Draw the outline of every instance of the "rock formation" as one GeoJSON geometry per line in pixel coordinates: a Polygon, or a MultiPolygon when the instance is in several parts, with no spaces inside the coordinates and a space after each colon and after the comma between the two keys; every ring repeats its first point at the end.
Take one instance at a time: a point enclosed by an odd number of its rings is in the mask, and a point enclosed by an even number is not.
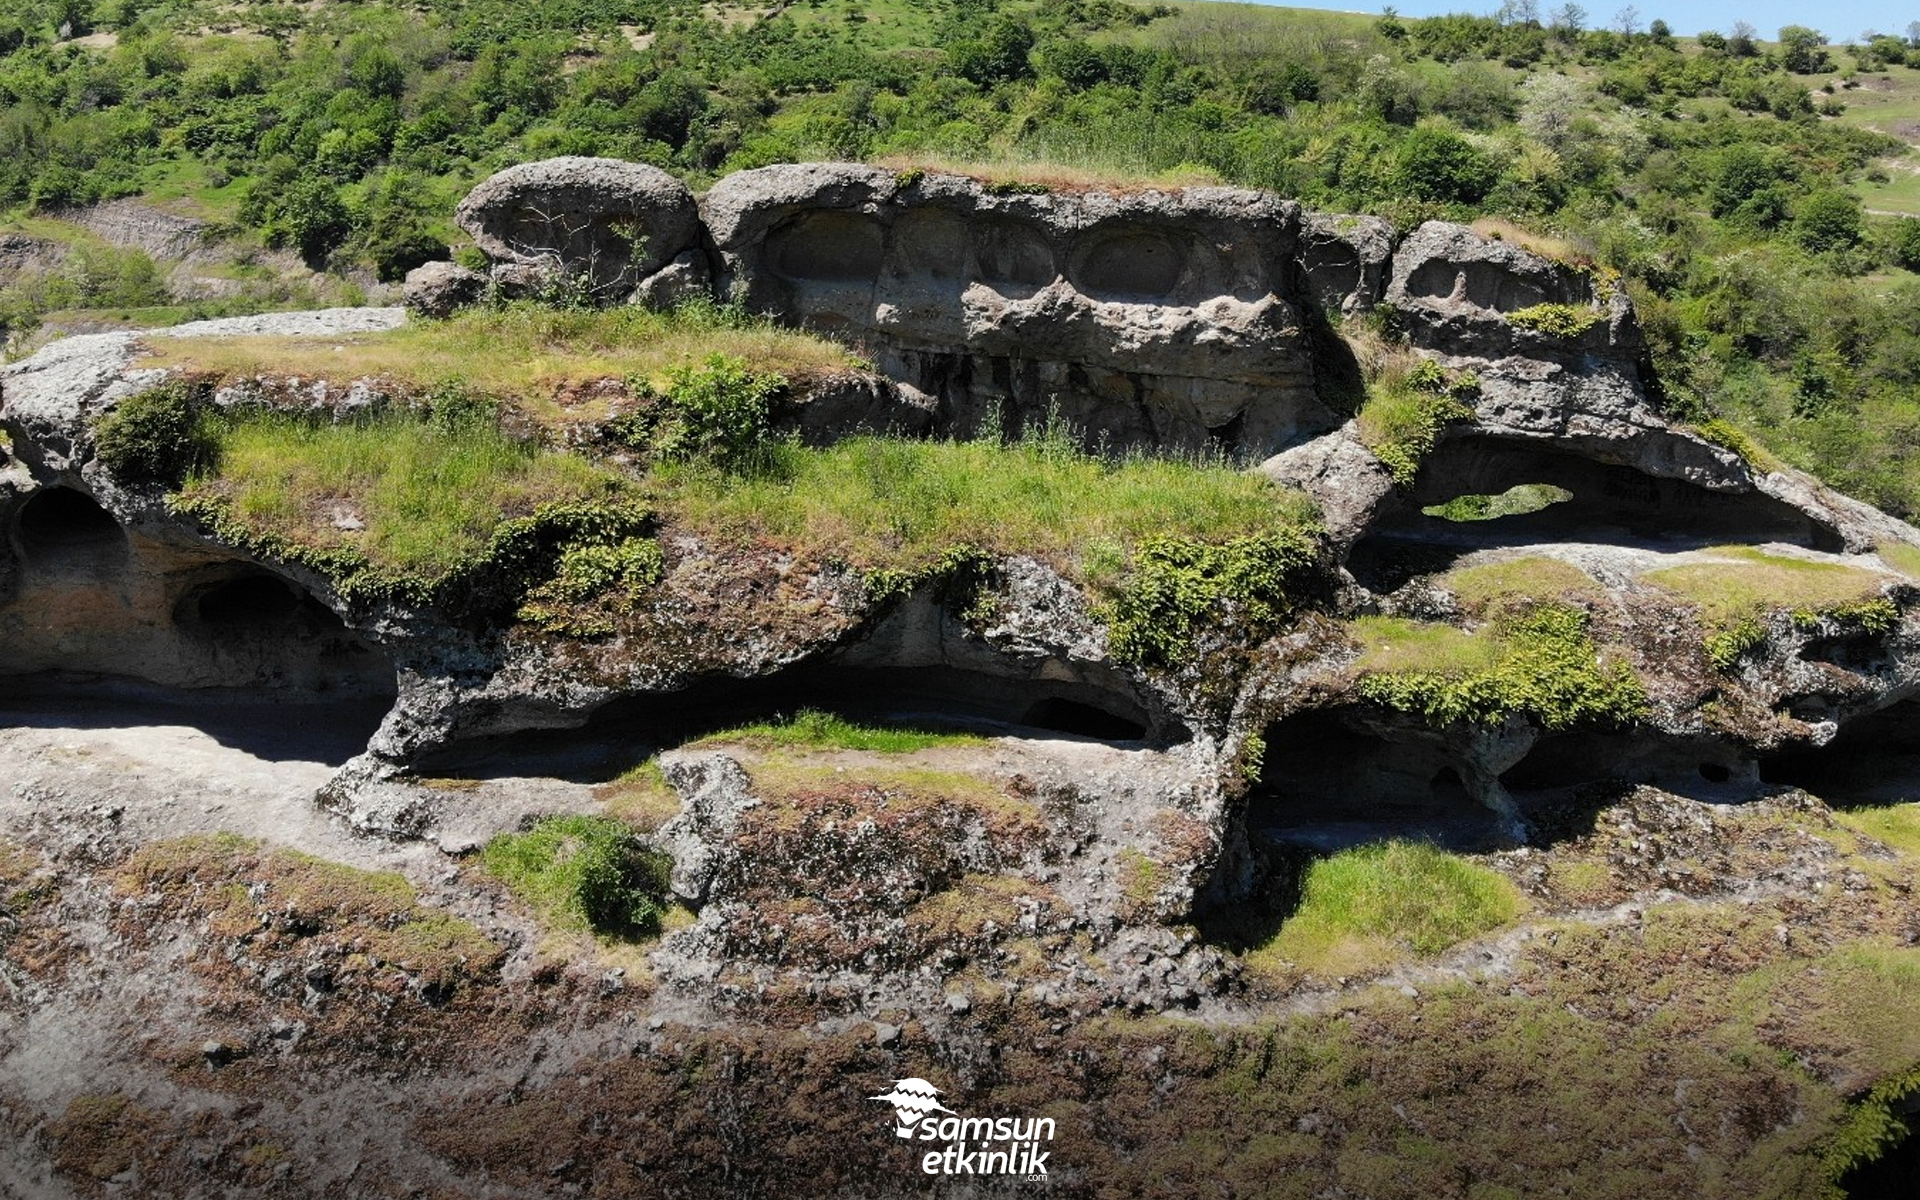
{"type": "MultiPolygon", "coordinates": [[[[504,280],[578,272],[594,294],[651,299],[703,289],[864,346],[879,368],[797,423],[816,444],[857,426],[966,434],[999,405],[1018,423],[1058,414],[1097,441],[1177,452],[1222,445],[1317,500],[1328,536],[1318,612],[1210,678],[1115,657],[1101,616],[1080,588],[1032,558],[994,563],[991,617],[962,611],[931,581],[889,598],[833,566],[690,545],[673,550],[646,611],[611,637],[572,639],[402,600],[351,603],[324,572],[244,550],[167,509],[162,488],[114,477],[94,453],[94,422],[163,375],[134,364],[132,335],[69,339],[0,374],[0,420],[12,445],[0,479],[0,614],[6,675],[122,677],[163,689],[396,698],[379,729],[326,794],[359,828],[432,835],[457,803],[414,779],[541,740],[653,739],[736,715],[817,706],[870,716],[926,714],[1003,729],[1040,728],[1141,747],[1158,803],[1116,772],[1090,805],[1140,820],[1089,819],[1091,853],[1059,886],[1083,911],[1181,913],[1254,887],[1264,872],[1261,842],[1278,826],[1379,819],[1369,806],[1458,821],[1490,809],[1493,834],[1525,836],[1524,793],[1602,779],[1751,778],[1763,756],[1818,747],[1920,688],[1914,586],[1874,552],[1920,541],[1912,528],[1785,470],[1766,471],[1662,415],[1628,299],[1596,274],[1435,222],[1400,239],[1379,220],[1314,216],[1277,197],[1220,187],[1118,194],[1009,192],[966,179],[843,165],[778,166],[725,178],[698,202],[652,168],[568,158],[509,170],[474,191],[459,213],[504,280]],[[1567,725],[1519,703],[1483,719],[1440,717],[1357,690],[1366,668],[1348,618],[1372,612],[1491,630],[1430,563],[1511,562],[1528,555],[1570,568],[1596,653],[1645,681],[1645,709],[1623,727],[1567,725]],[[1676,642],[1673,597],[1647,578],[1664,564],[1740,567],[1718,544],[1741,543],[1856,577],[1884,606],[1770,614],[1715,671],[1701,642],[1676,642]],[[1413,356],[1473,385],[1467,411],[1445,422],[1415,474],[1396,483],[1353,418],[1357,364],[1335,325],[1387,308],[1413,356]],[[1448,502],[1545,484],[1572,499],[1482,528],[1433,515],[1448,502]],[[1150,895],[1125,901],[1115,855],[1129,847],[1161,863],[1150,895]]],[[[729,885],[729,817],[740,809],[718,766],[674,766],[690,807],[670,833],[687,899],[714,901],[729,885]]],[[[151,336],[367,330],[399,321],[392,309],[206,323],[151,336]]],[[[329,405],[370,403],[366,384],[337,379],[310,393],[329,405]]],[[[476,283],[439,267],[420,275],[421,294],[476,283]]]]}

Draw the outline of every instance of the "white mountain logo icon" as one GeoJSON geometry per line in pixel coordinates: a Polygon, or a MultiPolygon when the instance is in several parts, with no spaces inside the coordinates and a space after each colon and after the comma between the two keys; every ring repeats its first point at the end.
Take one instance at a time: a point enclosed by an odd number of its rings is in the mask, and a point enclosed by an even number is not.
{"type": "Polygon", "coordinates": [[[896,1135],[901,1138],[913,1138],[916,1125],[925,1117],[935,1112],[953,1115],[953,1111],[942,1106],[937,1099],[940,1091],[924,1079],[911,1077],[895,1080],[892,1092],[868,1098],[894,1105],[896,1116],[896,1135]]]}

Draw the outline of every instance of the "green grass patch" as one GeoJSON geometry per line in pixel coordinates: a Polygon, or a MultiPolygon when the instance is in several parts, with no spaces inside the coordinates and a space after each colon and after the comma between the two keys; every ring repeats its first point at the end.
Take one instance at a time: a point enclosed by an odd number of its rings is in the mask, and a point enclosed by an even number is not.
{"type": "Polygon", "coordinates": [[[1888,541],[1880,543],[1876,548],[1879,557],[1892,568],[1911,578],[1920,579],[1920,547],[1909,544],[1888,541]]]}
{"type": "Polygon", "coordinates": [[[1595,580],[1581,569],[1559,559],[1535,555],[1460,568],[1442,576],[1439,582],[1455,595],[1462,609],[1477,615],[1483,615],[1519,602],[1558,600],[1591,600],[1600,596],[1601,590],[1595,580]]]}
{"type": "Polygon", "coordinates": [[[1255,966],[1287,962],[1319,974],[1352,974],[1408,955],[1433,956],[1464,940],[1499,927],[1519,915],[1523,901],[1513,884],[1497,873],[1425,843],[1395,840],[1351,849],[1313,862],[1304,872],[1299,906],[1269,942],[1248,952],[1255,966]]]}
{"type": "Polygon", "coordinates": [[[1853,566],[1770,554],[1750,546],[1721,546],[1706,552],[1729,561],[1692,563],[1651,571],[1640,577],[1645,581],[1694,603],[1709,636],[1740,643],[1748,649],[1758,641],[1758,615],[1784,609],[1802,615],[1840,614],[1876,600],[1888,576],[1853,566]]]}
{"type": "Polygon", "coordinates": [[[787,376],[847,370],[860,364],[845,349],[816,336],[778,328],[772,322],[731,308],[697,303],[664,313],[631,306],[584,311],[518,303],[498,309],[472,309],[442,321],[416,321],[392,331],[299,338],[256,336],[196,339],[156,339],[145,347],[148,364],[220,376],[322,377],[336,379],[379,377],[428,391],[454,382],[469,390],[510,396],[537,421],[606,419],[612,412],[605,397],[563,406],[554,397],[567,384],[633,379],[665,391],[673,386],[673,372],[699,367],[716,354],[746,360],[759,371],[787,376]]]}
{"type": "Polygon", "coordinates": [[[1841,824],[1875,839],[1905,854],[1920,857],[1920,803],[1909,803],[1852,808],[1835,812],[1835,819],[1841,824]]]}
{"type": "Polygon", "coordinates": [[[1495,722],[1513,714],[1525,715],[1551,730],[1583,725],[1613,726],[1632,723],[1645,715],[1648,703],[1643,684],[1627,663],[1605,661],[1589,634],[1587,614],[1566,604],[1546,603],[1527,611],[1504,614],[1493,628],[1470,635],[1444,627],[1380,618],[1364,618],[1355,624],[1355,635],[1366,648],[1358,664],[1357,694],[1371,702],[1420,715],[1436,727],[1463,722],[1495,722]]]}
{"type": "Polygon", "coordinates": [[[1306,497],[1220,463],[1137,457],[1109,460],[1082,453],[1057,429],[1008,445],[991,436],[964,442],[924,442],[858,436],[821,449],[779,443],[764,447],[750,472],[727,472],[703,462],[657,464],[652,478],[656,502],[667,519],[713,540],[782,545],[804,559],[845,564],[866,573],[878,595],[897,594],[919,582],[979,568],[986,559],[1016,555],[1039,558],[1102,595],[1119,655],[1166,666],[1184,658],[1200,625],[1231,615],[1237,627],[1256,637],[1292,610],[1321,554],[1315,513],[1306,497]]]}
{"type": "MultiPolygon", "coordinates": [[[[457,396],[422,410],[390,409],[340,423],[308,414],[253,410],[207,419],[210,465],[197,469],[171,503],[242,546],[315,566],[348,590],[428,590],[454,577],[509,559],[530,557],[538,542],[625,547],[639,533],[645,514],[625,495],[621,478],[578,457],[539,447],[506,434],[486,408],[457,396]]],[[[634,585],[647,566],[622,550],[617,562],[574,562],[548,601],[575,599],[589,577],[634,585]]]]}
{"type": "Polygon", "coordinates": [[[525,832],[498,835],[489,841],[481,854],[484,867],[551,924],[571,930],[629,937],[657,933],[665,909],[671,859],[649,847],[623,822],[606,817],[569,815],[543,818],[525,832]]]}
{"type": "Polygon", "coordinates": [[[816,750],[849,750],[885,754],[905,754],[938,747],[984,745],[987,740],[979,735],[895,726],[869,725],[849,721],[835,714],[808,708],[787,717],[742,726],[703,737],[693,746],[738,745],[757,750],[793,749],[816,750]]]}
{"type": "Polygon", "coordinates": [[[657,757],[652,757],[625,771],[615,779],[595,789],[595,798],[603,802],[605,814],[619,820],[643,833],[654,833],[680,812],[681,806],[680,796],[666,778],[657,757]]]}

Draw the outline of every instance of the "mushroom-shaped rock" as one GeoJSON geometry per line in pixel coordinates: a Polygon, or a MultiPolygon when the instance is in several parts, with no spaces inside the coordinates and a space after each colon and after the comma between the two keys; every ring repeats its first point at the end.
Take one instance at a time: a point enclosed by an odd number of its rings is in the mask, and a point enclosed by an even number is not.
{"type": "Polygon", "coordinates": [[[482,182],[459,205],[455,219],[494,263],[535,270],[521,273],[526,279],[561,274],[583,280],[594,298],[606,301],[625,299],[644,281],[690,250],[698,256],[701,223],[691,194],[681,182],[657,167],[608,159],[568,156],[510,167],[482,182]]]}

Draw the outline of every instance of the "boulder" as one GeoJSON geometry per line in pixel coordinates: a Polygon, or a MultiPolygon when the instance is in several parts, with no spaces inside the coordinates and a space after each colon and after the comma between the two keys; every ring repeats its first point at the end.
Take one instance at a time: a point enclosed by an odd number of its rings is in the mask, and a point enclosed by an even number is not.
{"type": "Polygon", "coordinates": [[[593,298],[605,301],[626,299],[640,283],[690,250],[699,253],[699,218],[690,192],[676,178],[652,166],[609,159],[568,156],[510,167],[478,185],[457,207],[456,221],[494,263],[543,268],[581,279],[593,298]]]}
{"type": "Polygon", "coordinates": [[[404,286],[405,304],[410,311],[429,317],[442,318],[478,301],[484,293],[487,285],[487,277],[447,261],[425,263],[407,273],[404,286]]]}

